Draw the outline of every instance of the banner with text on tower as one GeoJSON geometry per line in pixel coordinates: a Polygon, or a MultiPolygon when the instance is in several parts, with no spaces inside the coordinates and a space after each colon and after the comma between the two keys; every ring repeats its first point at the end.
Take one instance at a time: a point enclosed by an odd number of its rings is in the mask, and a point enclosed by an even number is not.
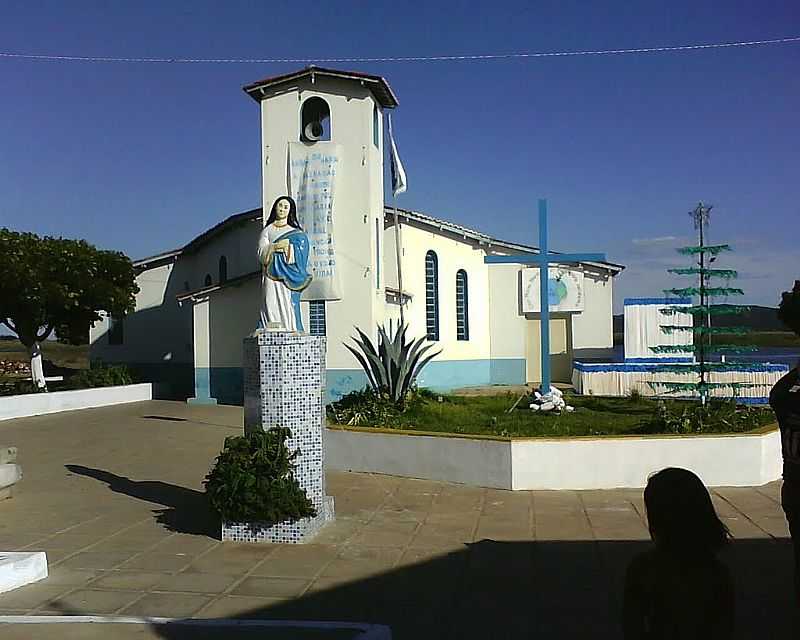
{"type": "Polygon", "coordinates": [[[310,249],[308,268],[314,280],[302,294],[302,300],[341,300],[341,290],[338,272],[334,235],[335,197],[335,186],[342,162],[341,145],[319,142],[310,145],[290,141],[288,151],[288,178],[289,194],[296,200],[298,220],[309,239],[310,249]]]}

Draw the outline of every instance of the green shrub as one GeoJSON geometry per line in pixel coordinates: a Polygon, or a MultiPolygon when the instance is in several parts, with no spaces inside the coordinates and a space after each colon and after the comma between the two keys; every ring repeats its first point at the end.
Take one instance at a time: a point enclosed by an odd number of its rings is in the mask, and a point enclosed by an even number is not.
{"type": "Polygon", "coordinates": [[[344,396],[340,400],[328,405],[327,410],[328,416],[333,422],[354,426],[389,426],[400,413],[400,409],[394,402],[384,395],[376,393],[374,389],[368,387],[358,391],[354,391],[344,396]]]}
{"type": "Polygon", "coordinates": [[[134,377],[126,365],[93,365],[90,369],[82,370],[65,381],[64,386],[67,389],[79,389],[101,387],[128,385],[134,383],[134,377]]]}
{"type": "Polygon", "coordinates": [[[242,436],[226,438],[223,450],[217,459],[214,467],[204,481],[206,494],[213,509],[227,522],[261,522],[271,524],[296,520],[317,515],[314,506],[293,475],[293,461],[300,451],[289,452],[286,442],[291,430],[283,428],[275,428],[265,432],[258,431],[242,436]]]}
{"type": "Polygon", "coordinates": [[[701,433],[739,433],[748,431],[774,422],[774,416],[769,409],[736,404],[733,400],[711,400],[704,406],[698,402],[686,401],[658,401],[652,419],[644,424],[641,430],[647,433],[673,433],[678,434],[701,433]]]}
{"type": "Polygon", "coordinates": [[[4,378],[0,380],[0,396],[22,395],[36,393],[44,393],[47,389],[36,386],[32,381],[15,379],[4,378]]]}
{"type": "Polygon", "coordinates": [[[403,405],[399,405],[391,399],[388,395],[377,392],[369,386],[361,390],[354,391],[344,396],[339,400],[328,405],[326,409],[328,417],[334,423],[354,426],[397,427],[402,416],[425,402],[438,402],[441,397],[427,389],[421,389],[411,388],[406,394],[403,405]]]}
{"type": "Polygon", "coordinates": [[[426,337],[406,342],[407,324],[398,323],[397,328],[390,320],[388,330],[378,325],[378,342],[376,347],[366,334],[356,327],[358,336],[352,338],[357,348],[346,344],[344,345],[360,363],[366,374],[370,385],[375,392],[391,400],[401,408],[415,384],[416,379],[423,367],[441,352],[427,353],[435,345],[426,343],[426,337]]]}
{"type": "Polygon", "coordinates": [[[638,403],[643,400],[643,396],[641,392],[638,388],[632,388],[628,395],[628,399],[634,403],[638,403]]]}

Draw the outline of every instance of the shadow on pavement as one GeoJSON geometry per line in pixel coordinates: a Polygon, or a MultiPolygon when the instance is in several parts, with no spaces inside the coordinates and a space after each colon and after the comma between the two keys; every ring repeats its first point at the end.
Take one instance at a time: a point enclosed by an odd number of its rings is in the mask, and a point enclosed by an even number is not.
{"type": "Polygon", "coordinates": [[[65,467],[72,473],[92,478],[107,484],[110,490],[158,505],[166,508],[153,510],[156,520],[170,531],[194,535],[202,535],[217,539],[220,537],[218,516],[211,509],[203,492],[159,481],[136,481],[104,470],[78,465],[69,464],[65,467]]]}
{"type": "MultiPolygon", "coordinates": [[[[275,602],[237,614],[231,618],[354,622],[390,626],[393,640],[414,639],[504,639],[564,640],[621,638],[620,617],[625,571],[631,559],[652,544],[646,541],[537,541],[503,542],[483,540],[451,552],[419,550],[419,563],[401,566],[384,573],[340,583],[328,579],[326,588],[308,591],[303,597],[275,602]]],[[[800,638],[800,617],[793,604],[792,549],[789,539],[738,539],[722,552],[720,557],[730,568],[736,584],[736,638],[800,638]]],[[[166,507],[155,512],[157,520],[173,531],[218,537],[218,519],[210,509],[202,492],[157,481],[135,481],[103,470],[67,464],[69,471],[106,483],[110,490],[166,507]]],[[[353,632],[246,629],[197,627],[176,622],[151,626],[150,632],[169,640],[204,638],[342,638],[353,632]]],[[[268,559],[260,570],[269,569],[268,559]]]]}
{"type": "MultiPolygon", "coordinates": [[[[620,616],[623,581],[629,559],[649,547],[650,543],[629,541],[547,542],[499,542],[483,540],[457,551],[379,575],[313,592],[300,598],[248,611],[235,618],[347,621],[389,625],[393,640],[418,639],[509,639],[562,640],[621,638],[620,616]]],[[[739,540],[723,553],[723,560],[731,567],[736,584],[736,638],[800,638],[797,615],[792,604],[791,549],[788,540],[739,540]]],[[[152,627],[161,638],[180,640],[197,637],[191,629],[175,624],[152,627]]],[[[205,630],[202,638],[246,638],[229,629],[205,630]]],[[[294,636],[275,633],[261,638],[290,638],[294,636]]]]}

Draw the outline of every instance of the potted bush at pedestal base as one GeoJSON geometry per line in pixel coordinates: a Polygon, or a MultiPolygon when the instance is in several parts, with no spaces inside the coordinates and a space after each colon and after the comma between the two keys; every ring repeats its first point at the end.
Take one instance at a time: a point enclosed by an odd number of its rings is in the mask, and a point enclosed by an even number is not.
{"type": "Polygon", "coordinates": [[[286,543],[299,543],[314,535],[331,516],[333,509],[333,499],[328,497],[315,504],[301,487],[293,474],[293,460],[299,455],[299,451],[290,452],[286,444],[290,429],[274,428],[264,432],[256,431],[243,436],[226,438],[224,448],[204,483],[209,502],[222,519],[222,541],[286,543]]]}

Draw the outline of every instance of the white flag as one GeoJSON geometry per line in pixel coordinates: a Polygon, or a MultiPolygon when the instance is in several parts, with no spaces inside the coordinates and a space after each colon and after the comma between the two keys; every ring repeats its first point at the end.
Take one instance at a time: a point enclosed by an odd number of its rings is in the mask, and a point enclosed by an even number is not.
{"type": "Polygon", "coordinates": [[[391,114],[387,114],[388,122],[388,129],[391,148],[391,166],[392,188],[394,196],[403,193],[407,190],[407,182],[405,170],[399,157],[393,135],[392,129],[391,114]]]}

